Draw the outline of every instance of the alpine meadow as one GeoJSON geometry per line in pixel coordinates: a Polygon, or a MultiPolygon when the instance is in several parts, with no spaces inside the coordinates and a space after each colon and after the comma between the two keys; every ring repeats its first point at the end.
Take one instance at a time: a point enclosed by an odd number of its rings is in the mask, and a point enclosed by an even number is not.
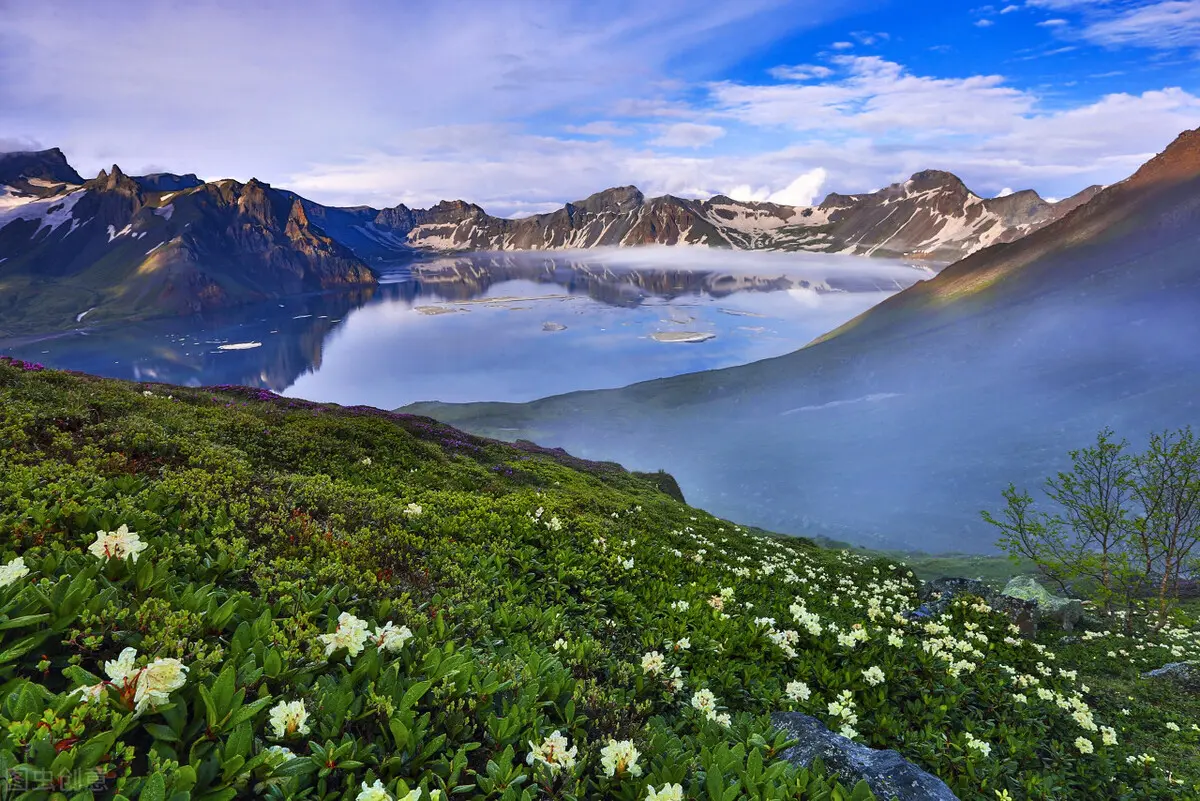
{"type": "Polygon", "coordinates": [[[443,3],[163,0],[0,4],[0,800],[43,801],[1200,801],[1200,99],[1200,0],[1028,0],[971,6],[948,0],[748,0],[734,4],[616,0],[449,0],[443,3]]]}

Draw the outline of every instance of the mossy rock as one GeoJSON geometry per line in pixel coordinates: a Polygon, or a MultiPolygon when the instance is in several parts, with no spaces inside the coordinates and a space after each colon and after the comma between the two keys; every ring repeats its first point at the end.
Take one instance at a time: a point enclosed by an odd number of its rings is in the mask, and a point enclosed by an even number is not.
{"type": "Polygon", "coordinates": [[[1056,622],[1065,631],[1071,631],[1082,618],[1084,610],[1081,601],[1054,595],[1039,583],[1035,578],[1028,576],[1019,576],[1010,580],[1003,591],[1004,595],[1037,603],[1041,619],[1056,622]]]}
{"type": "Polygon", "coordinates": [[[654,472],[648,472],[632,471],[633,476],[646,480],[656,487],[664,494],[682,503],[687,503],[677,480],[671,474],[662,470],[654,472]]]}

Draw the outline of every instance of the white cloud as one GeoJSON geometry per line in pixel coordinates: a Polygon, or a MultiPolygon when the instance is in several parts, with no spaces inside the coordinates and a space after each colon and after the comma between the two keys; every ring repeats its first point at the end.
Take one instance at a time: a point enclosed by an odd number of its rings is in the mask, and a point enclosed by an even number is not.
{"type": "Polygon", "coordinates": [[[1009,14],[1020,10],[1020,7],[1016,5],[1007,5],[1001,9],[999,13],[1003,15],[1009,14]]]}
{"type": "Polygon", "coordinates": [[[964,134],[993,128],[992,117],[1022,115],[1032,109],[1034,97],[1004,84],[1002,76],[973,76],[957,80],[911,75],[899,64],[877,57],[841,56],[833,60],[843,73],[841,78],[816,85],[793,83],[769,85],[750,85],[721,82],[712,85],[713,98],[719,111],[748,124],[764,126],[785,126],[797,131],[839,133],[873,133],[879,135],[902,130],[919,140],[948,131],[964,134]]]}
{"type": "Polygon", "coordinates": [[[1036,93],[1009,86],[1002,76],[943,78],[915,75],[898,64],[874,57],[841,57],[834,60],[841,70],[836,78],[817,85],[798,83],[751,85],[723,82],[711,86],[718,111],[744,124],[790,131],[796,142],[777,151],[777,157],[805,165],[821,165],[828,173],[828,183],[838,191],[848,192],[901,179],[920,169],[935,167],[955,171],[980,193],[1016,185],[1067,195],[1091,183],[1110,183],[1125,176],[1179,133],[1200,123],[1200,97],[1177,87],[1134,94],[1116,93],[1074,107],[1046,106],[1036,93]]]}
{"type": "Polygon", "coordinates": [[[1088,41],[1109,46],[1136,46],[1163,49],[1183,48],[1200,45],[1200,0],[1167,0],[1128,10],[1115,16],[1093,20],[1083,29],[1082,36],[1088,41]]]}
{"type": "Polygon", "coordinates": [[[620,125],[614,122],[606,120],[598,120],[582,125],[572,125],[564,126],[564,130],[569,133],[593,136],[629,136],[635,133],[633,128],[620,125]]]}
{"type": "Polygon", "coordinates": [[[1010,187],[1003,187],[994,197],[1005,197],[1009,195],[1013,194],[1014,190],[1010,187]]]}
{"type": "Polygon", "coordinates": [[[995,24],[993,20],[986,18],[981,18],[974,23],[975,26],[980,27],[989,27],[995,24]]]}
{"type": "Polygon", "coordinates": [[[1079,15],[1075,24],[1060,17],[1044,20],[1036,24],[1055,29],[1061,37],[1081,40],[1110,48],[1137,47],[1164,50],[1190,48],[1200,45],[1200,0],[1128,0],[1124,2],[1109,0],[1027,0],[1027,6],[1053,12],[1073,12],[1079,15]]]}
{"type": "Polygon", "coordinates": [[[844,50],[853,48],[854,46],[852,42],[844,41],[838,41],[833,43],[832,43],[831,47],[836,50],[844,50]]]}
{"type": "Polygon", "coordinates": [[[687,122],[681,122],[661,127],[659,135],[650,141],[650,144],[671,148],[697,148],[709,145],[724,136],[727,131],[719,126],[687,122]]]}
{"type": "Polygon", "coordinates": [[[781,80],[789,80],[798,81],[827,78],[834,74],[834,69],[822,65],[803,64],[790,66],[784,65],[774,67],[768,70],[768,74],[781,80]]]}
{"type": "Polygon", "coordinates": [[[406,132],[435,126],[498,123],[584,125],[599,119],[615,120],[621,102],[641,103],[648,115],[671,112],[672,81],[692,84],[800,29],[816,26],[843,13],[850,0],[833,0],[799,15],[781,11],[782,0],[754,0],[698,6],[689,0],[661,0],[647,6],[635,0],[599,0],[545,4],[534,0],[448,0],[433,4],[363,3],[202,0],[91,0],[83,5],[59,1],[0,2],[0,105],[5,133],[61,146],[83,171],[92,173],[113,162],[166,164],[176,171],[243,178],[253,175],[278,183],[305,165],[382,150],[402,151],[406,132]],[[113,56],[153,51],[146,59],[113,56]]]}
{"type": "Polygon", "coordinates": [[[768,187],[753,188],[745,184],[737,186],[723,193],[736,200],[745,201],[769,202],[794,206],[811,206],[816,202],[828,174],[823,168],[817,167],[800,175],[786,186],[774,192],[768,187]]]}

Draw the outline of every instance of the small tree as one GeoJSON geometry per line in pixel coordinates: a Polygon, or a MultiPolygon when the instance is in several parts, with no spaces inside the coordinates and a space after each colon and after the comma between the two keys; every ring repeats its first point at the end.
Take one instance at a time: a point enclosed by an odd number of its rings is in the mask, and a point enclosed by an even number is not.
{"type": "Polygon", "coordinates": [[[1025,557],[1037,563],[1044,574],[1066,592],[1079,579],[1094,585],[1094,594],[1109,614],[1117,600],[1131,611],[1137,598],[1152,594],[1156,599],[1160,625],[1165,622],[1178,588],[1181,573],[1200,539],[1200,446],[1189,427],[1178,432],[1153,435],[1146,453],[1129,455],[1126,441],[1115,441],[1111,429],[1102,430],[1093,446],[1071,451],[1072,468],[1046,481],[1045,495],[1058,509],[1053,515],[1034,510],[1032,496],[1010,485],[1004,492],[1006,506],[1001,520],[984,511],[983,518],[1003,532],[997,543],[1015,558],[1025,557]]]}
{"type": "Polygon", "coordinates": [[[984,520],[1000,529],[1002,534],[997,542],[1016,561],[1023,557],[1037,564],[1045,576],[1059,586],[1060,590],[1067,592],[1074,577],[1077,558],[1064,532],[1060,521],[1033,509],[1033,499],[1026,490],[1019,491],[1011,484],[1002,493],[1007,502],[1002,519],[998,519],[985,509],[982,513],[984,520]]]}
{"type": "Polygon", "coordinates": [[[1147,451],[1134,459],[1136,478],[1132,491],[1139,507],[1130,527],[1147,579],[1155,577],[1159,625],[1165,623],[1174,599],[1178,597],[1178,586],[1181,574],[1200,538],[1200,444],[1189,426],[1176,432],[1152,435],[1147,451]],[[1161,569],[1161,576],[1154,575],[1161,569]]]}

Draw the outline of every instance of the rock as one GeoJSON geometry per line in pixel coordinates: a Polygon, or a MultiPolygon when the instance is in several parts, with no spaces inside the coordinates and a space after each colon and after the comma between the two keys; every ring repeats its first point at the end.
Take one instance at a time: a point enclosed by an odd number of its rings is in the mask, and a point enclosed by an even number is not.
{"type": "Polygon", "coordinates": [[[554,332],[566,330],[567,326],[556,322],[544,322],[542,326],[542,330],[548,332],[554,332]]]}
{"type": "Polygon", "coordinates": [[[1061,626],[1064,631],[1071,631],[1082,618],[1084,612],[1082,602],[1078,600],[1056,596],[1043,587],[1034,577],[1020,576],[1010,580],[1003,591],[1003,595],[1035,602],[1042,618],[1053,620],[1061,626]]]}
{"type": "Polygon", "coordinates": [[[962,596],[976,596],[982,599],[992,608],[1004,612],[1019,629],[1021,636],[1030,639],[1036,637],[1039,615],[1037,603],[1000,594],[981,581],[957,577],[945,577],[924,583],[919,591],[918,596],[923,603],[918,608],[907,613],[908,619],[919,619],[935,617],[945,612],[955,598],[962,596]]]}
{"type": "Polygon", "coordinates": [[[1142,678],[1150,678],[1163,679],[1174,682],[1183,688],[1194,693],[1200,693],[1200,663],[1194,662],[1167,663],[1162,667],[1142,674],[1142,678]]]}
{"type": "Polygon", "coordinates": [[[799,742],[781,753],[779,757],[798,766],[809,767],[818,757],[828,769],[837,773],[841,782],[849,787],[864,779],[879,799],[897,799],[901,801],[958,801],[956,797],[942,781],[908,761],[894,750],[874,749],[854,742],[831,731],[815,718],[796,712],[772,714],[772,723],[799,742]]]}

